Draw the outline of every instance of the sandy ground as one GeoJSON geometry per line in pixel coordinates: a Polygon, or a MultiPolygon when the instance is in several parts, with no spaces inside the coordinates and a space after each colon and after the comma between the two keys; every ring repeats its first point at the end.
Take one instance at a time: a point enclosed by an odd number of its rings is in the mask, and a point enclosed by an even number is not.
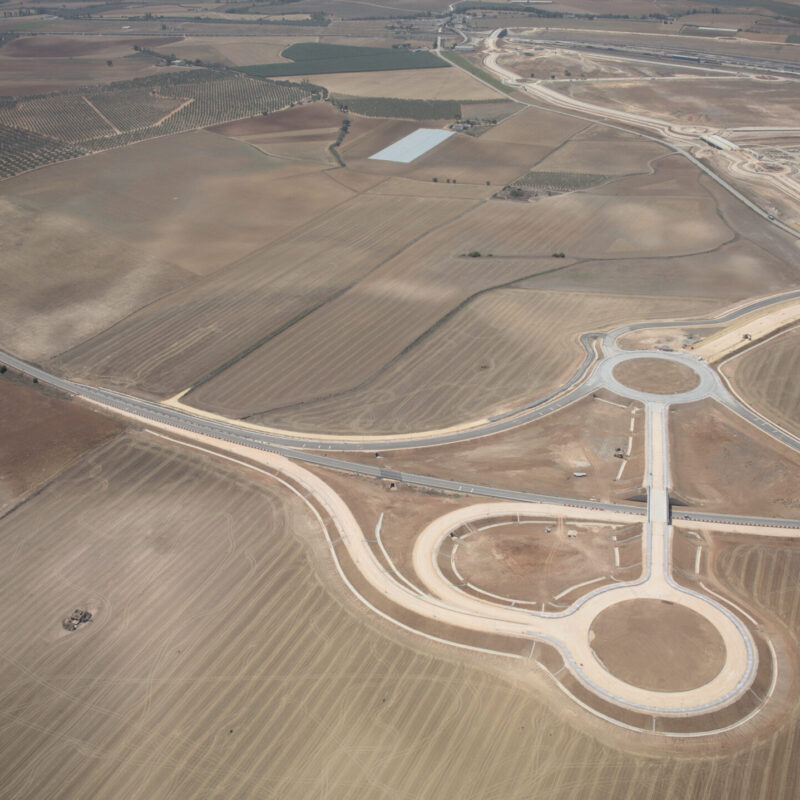
{"type": "Polygon", "coordinates": [[[666,692],[687,690],[704,684],[716,676],[725,662],[725,645],[719,634],[710,622],[686,607],[661,600],[642,599],[622,602],[603,611],[593,624],[590,633],[592,648],[601,662],[614,674],[633,684],[666,692]]]}
{"type": "Polygon", "coordinates": [[[775,333],[787,328],[794,328],[800,320],[800,302],[794,301],[746,316],[719,330],[692,346],[693,353],[712,363],[719,362],[745,348],[754,348],[757,343],[773,337],[775,333]]]}

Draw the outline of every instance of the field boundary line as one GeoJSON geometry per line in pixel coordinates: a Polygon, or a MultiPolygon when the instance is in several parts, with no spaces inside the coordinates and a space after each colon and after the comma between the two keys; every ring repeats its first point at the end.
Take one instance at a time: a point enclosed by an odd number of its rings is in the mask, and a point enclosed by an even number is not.
{"type": "Polygon", "coordinates": [[[116,135],[120,135],[124,132],[120,130],[84,95],[81,95],[81,97],[88,106],[107,124],[112,128],[116,135]]]}

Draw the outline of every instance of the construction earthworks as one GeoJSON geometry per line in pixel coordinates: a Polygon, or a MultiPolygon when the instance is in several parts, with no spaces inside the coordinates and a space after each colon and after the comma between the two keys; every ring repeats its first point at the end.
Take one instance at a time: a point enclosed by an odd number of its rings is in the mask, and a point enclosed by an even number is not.
{"type": "Polygon", "coordinates": [[[474,4],[403,0],[388,5],[308,0],[273,6],[132,4],[45,9],[10,0],[0,21],[0,591],[3,607],[1,781],[8,798],[498,798],[793,799],[800,779],[800,590],[800,491],[800,121],[800,19],[785,2],[699,12],[688,3],[474,4]]]}

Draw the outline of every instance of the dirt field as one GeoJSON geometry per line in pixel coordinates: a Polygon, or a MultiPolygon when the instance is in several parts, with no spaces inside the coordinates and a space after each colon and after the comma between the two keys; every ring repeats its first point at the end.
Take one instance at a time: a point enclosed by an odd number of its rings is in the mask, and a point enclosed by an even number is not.
{"type": "Polygon", "coordinates": [[[590,636],[595,654],[611,673],[623,680],[636,686],[659,691],[684,691],[703,685],[716,676],[725,664],[725,646],[721,636],[709,621],[687,607],[661,600],[641,599],[621,602],[601,612],[592,625],[590,636]]]}
{"type": "Polygon", "coordinates": [[[800,468],[800,456],[712,401],[704,400],[699,403],[677,406],[670,413],[670,442],[673,483],[676,494],[691,505],[711,512],[749,515],[800,518],[800,500],[797,493],[797,475],[800,468]]]}
{"type": "Polygon", "coordinates": [[[668,394],[684,392],[691,390],[699,383],[699,375],[691,369],[680,364],[659,359],[648,359],[644,358],[620,363],[613,369],[613,376],[624,385],[639,391],[643,391],[658,394],[668,394]]]}
{"type": "MultiPolygon", "coordinates": [[[[739,798],[764,795],[784,800],[794,796],[794,727],[778,726],[732,753],[699,747],[643,756],[614,747],[616,734],[569,709],[556,716],[521,679],[513,683],[479,667],[482,660],[407,638],[353,610],[323,586],[308,538],[319,535],[312,520],[284,490],[255,481],[236,470],[143,437],[132,437],[91,457],[1,523],[0,534],[9,551],[26,555],[4,561],[3,591],[12,599],[36,584],[36,595],[3,624],[3,635],[15,654],[4,661],[6,723],[2,736],[2,780],[10,798],[32,798],[57,793],[155,798],[196,795],[212,785],[236,796],[306,797],[310,795],[432,798],[441,796],[529,798],[533,784],[557,800],[573,798],[576,787],[590,800],[633,791],[644,800],[678,800],[691,785],[739,798]],[[60,629],[60,618],[78,602],[95,613],[92,623],[70,635],[60,629]],[[43,519],[49,522],[31,546],[27,532],[43,519]],[[226,757],[210,763],[209,750],[226,757]],[[785,769],[766,769],[771,759],[785,769]]],[[[797,615],[797,593],[767,596],[797,615]]],[[[772,562],[787,578],[797,571],[786,558],[772,562]]]]}
{"type": "MultiPolygon", "coordinates": [[[[440,323],[399,358],[353,389],[330,397],[253,416],[252,421],[299,430],[324,430],[329,432],[394,433],[432,429],[458,424],[511,410],[542,396],[559,385],[582,363],[584,352],[578,341],[579,333],[613,326],[626,319],[683,313],[692,306],[698,311],[706,305],[651,298],[602,298],[595,295],[563,294],[504,289],[481,295],[450,317],[440,323]]],[[[345,362],[341,369],[358,369],[358,359],[345,362]]]]}
{"type": "Polygon", "coordinates": [[[218,135],[200,131],[163,138],[61,164],[5,182],[4,194],[31,203],[47,213],[62,213],[99,229],[146,254],[205,276],[260,248],[353,195],[320,173],[320,165],[273,160],[246,144],[218,135]]]}
{"type": "Polygon", "coordinates": [[[0,198],[0,246],[4,254],[0,264],[0,328],[4,347],[24,358],[43,359],[98,333],[140,307],[193,282],[193,276],[188,272],[161,260],[71,215],[57,212],[41,212],[24,197],[6,197],[0,198]]]}
{"type": "MultiPolygon", "coordinates": [[[[270,155],[284,158],[294,161],[313,161],[333,167],[337,163],[328,148],[336,139],[345,116],[328,103],[317,102],[309,105],[300,106],[268,115],[212,127],[207,130],[247,143],[270,155]]],[[[315,197],[309,192],[309,200],[315,197]]],[[[323,195],[321,190],[316,194],[323,195]]]]}
{"type": "Polygon", "coordinates": [[[748,80],[740,78],[732,80],[702,78],[694,80],[664,80],[653,82],[605,83],[577,82],[552,84],[554,88],[580,100],[666,119],[676,119],[687,123],[726,127],[757,125],[800,125],[800,103],[794,82],[783,80],[748,80]]]}
{"type": "Polygon", "coordinates": [[[577,173],[583,172],[610,175],[623,175],[650,171],[649,166],[653,159],[666,155],[662,146],[646,142],[633,142],[621,148],[619,141],[585,140],[574,140],[567,143],[536,165],[534,170],[577,173]]]}
{"type": "Polygon", "coordinates": [[[159,37],[155,39],[126,37],[45,36],[23,36],[4,45],[0,50],[0,95],[19,96],[44,93],[96,84],[127,80],[175,70],[171,67],[156,67],[158,59],[141,55],[134,55],[133,45],[155,49],[163,47],[170,52],[181,37],[159,37]]]}
{"type": "MultiPolygon", "coordinates": [[[[456,68],[424,69],[308,75],[302,76],[303,80],[326,87],[330,93],[371,97],[391,97],[405,99],[478,100],[495,100],[504,98],[503,94],[480,83],[456,68]]],[[[288,78],[299,82],[302,78],[288,78]]]]}
{"type": "Polygon", "coordinates": [[[775,423],[785,428],[796,435],[800,435],[800,341],[800,330],[795,329],[746,351],[724,364],[723,371],[732,381],[736,391],[740,393],[744,400],[775,423]]]}
{"type": "Polygon", "coordinates": [[[564,270],[531,279],[524,284],[532,288],[602,292],[616,291],[621,294],[655,292],[664,296],[675,295],[716,298],[721,301],[732,302],[756,295],[775,293],[797,284],[797,275],[786,261],[777,259],[761,248],[739,238],[734,242],[720,246],[710,252],[696,255],[640,259],[586,260],[564,270]]]}
{"type": "Polygon", "coordinates": [[[523,110],[506,120],[482,136],[482,140],[542,146],[556,147],[589,126],[585,121],[538,109],[529,108],[523,110]]]}
{"type": "Polygon", "coordinates": [[[0,375],[0,515],[6,513],[13,503],[51,478],[79,457],[120,433],[124,427],[120,422],[45,389],[42,385],[35,386],[27,379],[9,372],[0,375]]]}
{"type": "Polygon", "coordinates": [[[377,460],[373,452],[348,454],[348,459],[380,464],[388,468],[477,483],[486,481],[486,476],[491,474],[493,486],[563,496],[586,498],[594,497],[610,502],[621,502],[625,498],[639,493],[643,478],[643,424],[640,410],[635,416],[634,433],[630,432],[631,413],[635,407],[610,394],[600,392],[597,399],[587,398],[531,424],[500,434],[466,441],[452,445],[382,452],[377,460]],[[632,435],[632,450],[620,480],[616,480],[621,462],[613,456],[617,446],[627,451],[627,439],[632,435]],[[586,471],[588,476],[579,479],[574,477],[573,471],[586,471]]]}
{"type": "Polygon", "coordinates": [[[642,78],[682,75],[703,75],[695,70],[683,69],[679,66],[665,65],[655,63],[649,64],[638,61],[618,59],[608,56],[558,48],[548,48],[537,52],[527,51],[509,53],[501,58],[499,64],[510,68],[524,78],[533,77],[543,80],[571,77],[575,79],[642,78]]]}
{"type": "Polygon", "coordinates": [[[332,209],[298,231],[255,253],[190,289],[153,304],[103,334],[61,356],[55,364],[73,374],[101,376],[110,383],[171,396],[186,388],[231,359],[238,360],[245,352],[272,336],[289,322],[339,294],[411,242],[469,208],[473,201],[461,200],[385,197],[361,195],[332,209]],[[394,223],[402,215],[404,226],[394,223]]]}
{"type": "Polygon", "coordinates": [[[596,526],[559,521],[503,525],[461,536],[454,560],[457,571],[470,585],[486,592],[515,600],[544,604],[559,600],[578,584],[609,575],[615,571],[612,535],[630,536],[634,533],[633,526],[623,532],[622,526],[596,526]]]}

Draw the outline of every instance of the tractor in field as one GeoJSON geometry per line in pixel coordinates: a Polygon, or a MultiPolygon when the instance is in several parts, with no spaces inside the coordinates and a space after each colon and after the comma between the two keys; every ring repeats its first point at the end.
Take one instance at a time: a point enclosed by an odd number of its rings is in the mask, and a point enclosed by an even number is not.
{"type": "Polygon", "coordinates": [[[79,609],[75,609],[72,613],[61,622],[65,630],[70,631],[76,630],[80,625],[88,622],[92,619],[92,615],[90,611],[79,609]]]}

